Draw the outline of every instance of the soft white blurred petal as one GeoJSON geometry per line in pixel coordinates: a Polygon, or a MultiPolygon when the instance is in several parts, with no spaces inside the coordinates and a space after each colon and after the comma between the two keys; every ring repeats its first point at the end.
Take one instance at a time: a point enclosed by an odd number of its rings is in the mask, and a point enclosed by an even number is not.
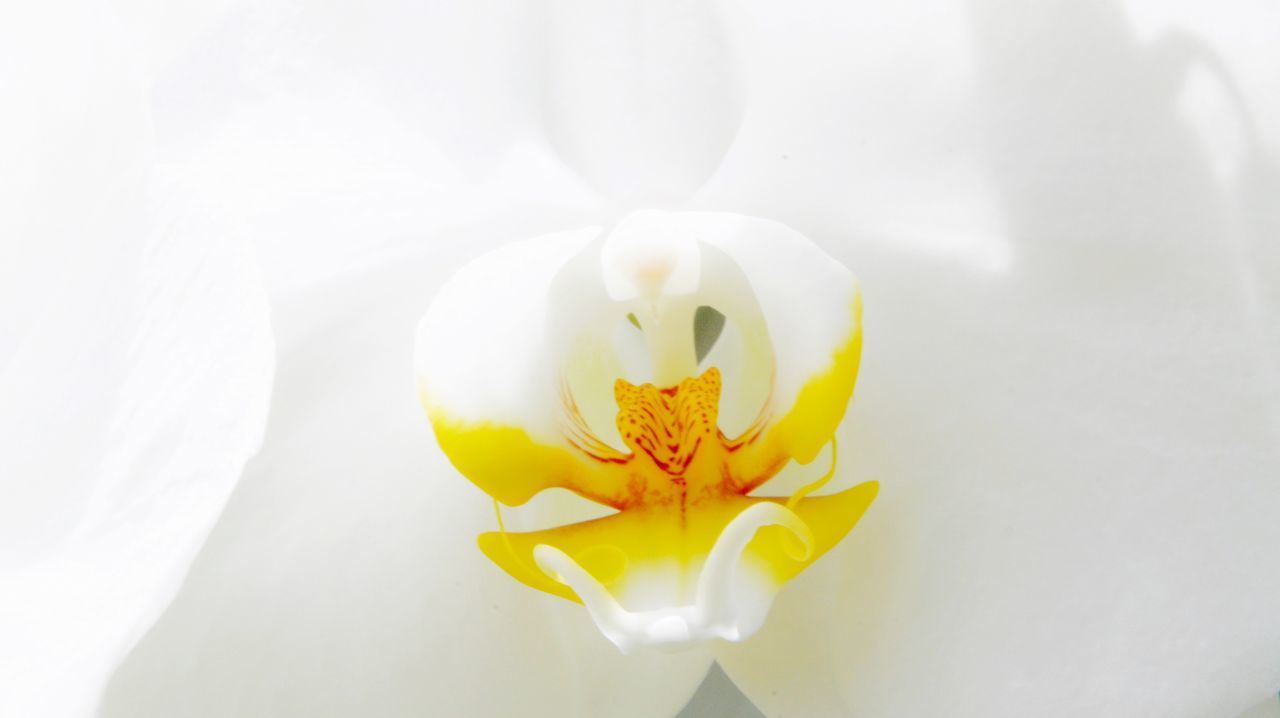
{"type": "MultiPolygon", "coordinates": [[[[721,656],[727,671],[768,714],[1001,715],[1186,716],[1235,714],[1280,682],[1275,656],[1280,627],[1274,608],[1280,600],[1280,526],[1274,508],[1280,495],[1280,427],[1272,341],[1276,283],[1241,254],[1254,228],[1233,187],[1215,181],[1203,147],[1173,108],[1116,87],[1107,93],[1139,121],[1090,93],[1040,95],[1031,81],[998,102],[1005,144],[991,170],[1002,184],[1012,250],[1007,271],[994,275],[963,262],[864,239],[834,221],[812,234],[864,278],[867,334],[863,373],[852,414],[852,470],[882,481],[883,494],[851,540],[780,596],[770,622],[755,642],[721,656]],[[1062,120],[1065,112],[1108,124],[1062,120]]],[[[1101,60],[1088,76],[1095,82],[1132,83],[1101,60]]],[[[1027,48],[1026,25],[1012,23],[995,38],[1027,48]]],[[[1056,56],[1057,49],[1021,56],[1022,66],[1056,56]]],[[[1047,23],[1046,37],[1063,30],[1063,23],[1047,23]]],[[[1263,148],[1254,148],[1252,160],[1267,162],[1263,148]]],[[[1045,66],[1039,81],[1059,75],[1045,66]]]]}
{"type": "Polygon", "coordinates": [[[581,616],[581,607],[534,591],[510,579],[478,551],[475,535],[495,527],[491,501],[454,471],[434,443],[414,389],[412,349],[415,323],[438,285],[469,251],[443,244],[421,254],[391,256],[380,267],[356,271],[289,302],[278,313],[282,365],[264,450],[254,461],[174,605],[119,671],[107,696],[106,716],[426,715],[629,716],[673,715],[688,699],[710,664],[705,653],[624,658],[581,616]]]}
{"type": "Polygon", "coordinates": [[[1280,701],[1274,696],[1271,697],[1242,714],[1239,718],[1280,718],[1280,701]]]}
{"type": "Polygon", "coordinates": [[[7,440],[0,462],[0,513],[4,527],[0,558],[0,670],[8,677],[0,694],[0,709],[19,715],[75,715],[89,708],[118,660],[165,607],[239,477],[244,461],[256,450],[265,421],[273,360],[266,301],[250,248],[242,237],[210,232],[208,216],[176,218],[161,209],[136,249],[121,242],[112,245],[116,255],[90,272],[70,272],[73,285],[43,303],[40,319],[5,366],[0,387],[0,428],[7,440]]]}
{"type": "Polygon", "coordinates": [[[568,319],[554,310],[572,306],[575,314],[587,315],[598,310],[603,294],[598,277],[593,277],[597,293],[592,304],[561,296],[563,282],[557,281],[566,268],[602,230],[598,227],[587,227],[510,243],[469,263],[442,285],[417,328],[415,360],[419,394],[429,412],[440,412],[435,419],[474,425],[491,424],[522,429],[540,444],[569,450],[571,446],[563,431],[563,407],[560,394],[561,367],[557,361],[575,337],[567,331],[556,333],[557,322],[568,319]]]}
{"type": "Polygon", "coordinates": [[[130,15],[153,45],[171,46],[170,34],[192,35],[189,46],[167,49],[149,69],[159,156],[211,202],[242,221],[258,239],[272,296],[301,290],[373,254],[428,233],[493,243],[497,238],[583,225],[597,209],[598,195],[558,158],[545,140],[532,87],[539,86],[537,36],[528,32],[535,9],[499,0],[459,4],[398,2],[337,6],[280,1],[228,4],[221,16],[196,22],[139,7],[130,15]]]}
{"type": "Polygon", "coordinates": [[[869,237],[985,267],[1000,267],[1007,256],[1000,237],[999,212],[991,206],[994,189],[984,176],[976,141],[980,136],[974,57],[963,4],[927,1],[875,5],[835,2],[792,4],[749,2],[738,5],[743,19],[729,25],[732,45],[740,52],[745,100],[741,125],[720,167],[692,201],[697,208],[738,211],[779,220],[807,234],[821,222],[857,226],[869,237]]]}
{"type": "MultiPolygon", "coordinates": [[[[769,623],[754,642],[719,654],[727,672],[767,714],[1160,716],[1234,715],[1280,683],[1275,651],[1280,643],[1277,500],[1280,496],[1280,397],[1277,393],[1275,212],[1258,199],[1276,185],[1277,164],[1264,139],[1277,129],[1252,112],[1254,95],[1233,96],[1232,69],[1243,66],[1246,89],[1272,52],[1226,42],[1228,61],[1215,58],[1212,40],[1171,31],[1109,2],[1019,5],[975,1],[966,10],[968,29],[936,22],[895,32],[888,56],[945,56],[928,38],[943,30],[973,45],[972,88],[958,96],[974,115],[942,112],[952,86],[929,92],[912,82],[900,93],[928,101],[919,116],[945,134],[974,121],[978,132],[957,151],[979,161],[971,174],[987,195],[963,201],[986,211],[956,225],[1003,255],[995,265],[947,245],[966,233],[939,231],[935,247],[884,230],[850,186],[864,172],[861,162],[836,175],[837,192],[812,213],[803,208],[819,169],[807,162],[786,193],[745,201],[744,209],[770,202],[821,242],[865,279],[867,337],[863,372],[851,417],[851,472],[882,481],[882,494],[853,537],[780,595],[769,623]],[[1187,78],[1208,67],[1209,92],[1198,94],[1187,78]]],[[[941,209],[926,185],[899,198],[918,210],[889,212],[918,221],[941,209]]],[[[927,159],[928,143],[897,155],[913,175],[923,155],[927,174],[947,163],[927,159]]],[[[833,135],[835,152],[858,153],[860,125],[833,135]]],[[[831,105],[876,98],[859,87],[831,105]]],[[[1258,19],[1243,3],[1234,14],[1238,26],[1258,19]]],[[[749,151],[750,107],[737,152],[749,151]]],[[[952,72],[963,63],[922,69],[924,74],[952,72]]],[[[896,134],[877,127],[877,142],[896,134]]]]}
{"type": "Polygon", "coordinates": [[[127,39],[110,17],[86,9],[64,14],[37,9],[7,14],[3,25],[5,117],[0,122],[0,187],[7,198],[0,219],[4,335],[0,335],[0,626],[0,715],[85,715],[91,711],[116,664],[166,606],[262,435],[274,361],[266,301],[249,241],[152,169],[147,106],[127,39]]]}
{"type": "Polygon", "coordinates": [[[1232,715],[1280,680],[1274,649],[1280,643],[1277,498],[1277,435],[1238,306],[1188,296],[1175,278],[1147,280],[1144,293],[1123,301],[1098,289],[1037,297],[1037,283],[982,286],[954,266],[869,260],[868,253],[858,265],[865,279],[867,345],[846,455],[860,479],[879,478],[884,490],[856,533],[780,595],[769,622],[753,642],[718,655],[730,675],[768,715],[838,715],[848,712],[901,715],[1169,716],[1232,715]]]}
{"type": "Polygon", "coordinates": [[[729,147],[741,119],[743,102],[741,64],[731,41],[730,27],[736,17],[736,7],[726,2],[673,0],[554,0],[545,5],[542,32],[531,34],[545,44],[545,75],[540,82],[542,109],[547,134],[566,161],[611,199],[629,203],[682,202],[712,174],[729,147]]]}

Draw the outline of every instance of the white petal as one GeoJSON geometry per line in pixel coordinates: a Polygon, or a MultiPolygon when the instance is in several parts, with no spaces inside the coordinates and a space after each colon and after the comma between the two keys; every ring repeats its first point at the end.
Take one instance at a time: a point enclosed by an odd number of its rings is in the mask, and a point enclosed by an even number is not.
{"type": "MultiPolygon", "coordinates": [[[[773,351],[774,370],[771,409],[776,419],[792,412],[804,387],[833,366],[836,355],[861,329],[855,306],[858,299],[858,284],[851,271],[801,234],[775,221],[725,213],[689,213],[670,214],[672,223],[724,252],[743,274],[761,314],[773,351]]],[[[807,463],[825,442],[826,437],[815,437],[814,446],[797,456],[807,463]]]]}
{"type": "Polygon", "coordinates": [[[558,275],[601,231],[596,226],[507,244],[464,266],[442,286],[418,327],[416,370],[428,405],[459,421],[492,423],[525,427],[539,440],[559,443],[557,367],[548,365],[554,357],[554,348],[548,346],[547,328],[553,298],[552,286],[558,275]]]}
{"type": "Polygon", "coordinates": [[[503,0],[451,4],[396,1],[367,4],[302,5],[292,0],[220,0],[184,8],[152,0],[129,0],[121,13],[132,18],[151,59],[150,91],[158,159],[180,169],[185,182],[199,189],[207,201],[241,220],[256,236],[270,293],[283,294],[342,271],[411,238],[434,235],[443,228],[460,243],[488,246],[499,240],[588,223],[598,197],[544,140],[535,92],[541,72],[537,7],[517,7],[503,0]]]}
{"type": "MultiPolygon", "coordinates": [[[[967,4],[887,3],[872,8],[836,2],[814,3],[801,12],[781,4],[755,1],[738,4],[749,20],[729,26],[743,71],[746,104],[740,129],[720,168],[696,196],[696,206],[735,211],[777,219],[812,236],[819,227],[858,227],[865,237],[955,259],[986,269],[1007,260],[998,190],[988,179],[981,154],[980,103],[984,69],[973,52],[975,29],[967,4]]],[[[1053,95],[1059,83],[1045,82],[1030,91],[1053,95]]],[[[1005,138],[992,130],[991,138],[998,143],[1005,138]]],[[[997,13],[1002,5],[988,3],[997,13]]]]}
{"type": "Polygon", "coordinates": [[[619,470],[604,478],[596,475],[597,466],[578,446],[597,446],[602,453],[617,453],[597,440],[601,433],[581,423],[573,406],[582,399],[588,415],[609,423],[602,397],[611,396],[618,363],[612,352],[601,352],[627,314],[623,305],[609,300],[599,270],[600,243],[590,244],[601,230],[589,228],[509,243],[467,264],[440,287],[418,326],[415,353],[419,395],[441,447],[463,474],[490,495],[509,505],[522,504],[544,489],[562,487],[614,507],[625,492],[626,476],[619,470]],[[566,368],[596,382],[595,391],[581,397],[574,396],[575,385],[566,383],[566,368]]]}
{"type": "Polygon", "coordinates": [[[0,65],[20,69],[2,79],[8,109],[0,119],[0,187],[7,198],[0,212],[0,236],[6,258],[0,267],[0,437],[0,676],[0,714],[18,716],[89,716],[113,668],[169,601],[258,442],[264,425],[274,359],[265,298],[249,243],[151,174],[147,108],[130,59],[130,44],[109,15],[84,8],[43,8],[23,5],[0,20],[0,65]]]}
{"type": "Polygon", "coordinates": [[[436,448],[415,396],[412,358],[414,322],[448,269],[434,250],[417,257],[398,256],[376,271],[353,272],[342,282],[305,296],[278,312],[281,358],[277,395],[263,453],[255,459],[177,601],[117,675],[108,695],[105,716],[244,715],[672,716],[694,691],[710,661],[705,654],[626,658],[597,633],[575,605],[528,589],[508,577],[476,548],[476,534],[495,527],[492,502],[460,477],[436,448]]]}
{"type": "Polygon", "coordinates": [[[5,397],[0,426],[8,447],[1,463],[5,558],[0,575],[0,671],[9,676],[0,706],[16,715],[72,715],[89,710],[118,659],[165,607],[234,486],[245,460],[256,450],[264,426],[273,360],[265,298],[248,245],[242,238],[209,232],[209,217],[181,218],[160,211],[150,246],[138,253],[123,243],[111,245],[119,265],[115,276],[74,277],[77,286],[52,303],[7,365],[0,394],[5,397]]]}
{"type": "Polygon", "coordinates": [[[1239,716],[1239,718],[1280,718],[1280,701],[1274,695],[1239,716]]]}
{"type": "Polygon", "coordinates": [[[916,2],[867,8],[830,3],[804,14],[756,3],[760,43],[751,45],[750,103],[738,141],[699,202],[785,218],[853,262],[867,285],[867,345],[850,451],[852,470],[883,481],[884,495],[848,543],[782,593],[769,624],[742,656],[724,656],[735,678],[768,713],[787,715],[1233,716],[1280,685],[1277,565],[1278,441],[1276,203],[1275,117],[1276,45],[1258,39],[1274,9],[1208,10],[1193,3],[1041,3],[970,2],[921,18],[916,2]],[[1212,150],[1222,139],[1196,129],[1205,124],[1235,142],[1242,161],[1212,150]],[[1218,103],[1200,103],[1196,91],[1207,85],[1218,103]],[[971,261],[997,248],[1004,262],[971,261]]]}
{"type": "Polygon", "coordinates": [[[558,0],[546,5],[545,105],[544,116],[548,136],[564,158],[606,196],[629,202],[682,201],[701,185],[720,162],[737,129],[743,104],[734,50],[729,44],[726,6],[713,2],[634,1],[584,2],[558,0]]]}
{"type": "Polygon", "coordinates": [[[727,673],[769,715],[1015,715],[1104,717],[1234,715],[1280,683],[1275,651],[1280,642],[1277,500],[1280,466],[1272,370],[1261,351],[1265,345],[1215,243],[1197,241],[1198,223],[1214,220],[1194,197],[1180,197],[1151,244],[1146,272],[1108,277],[1108,254],[1082,250],[1069,261],[1026,261],[1018,278],[999,283],[955,265],[849,247],[864,269],[868,334],[859,396],[842,450],[854,475],[881,480],[884,493],[849,540],[779,595],[769,622],[753,642],[719,655],[727,673]],[[1194,257],[1194,271],[1157,264],[1175,248],[1194,257]],[[1097,272],[1088,283],[1076,275],[1087,267],[1097,272]]]}

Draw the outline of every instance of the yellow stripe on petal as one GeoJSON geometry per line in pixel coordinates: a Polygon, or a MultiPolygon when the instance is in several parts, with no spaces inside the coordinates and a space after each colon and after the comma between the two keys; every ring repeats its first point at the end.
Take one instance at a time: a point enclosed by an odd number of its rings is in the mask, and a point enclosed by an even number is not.
{"type": "Polygon", "coordinates": [[[739,477],[744,494],[751,491],[773,478],[791,459],[803,464],[811,462],[826,444],[831,441],[844,416],[858,376],[862,346],[862,307],[860,294],[856,293],[850,309],[850,332],[848,337],[833,354],[829,366],[804,384],[790,408],[779,418],[763,427],[762,436],[751,430],[736,442],[734,455],[730,458],[733,475],[739,477]]]}
{"type": "Polygon", "coordinates": [[[487,494],[507,505],[520,505],[547,488],[565,488],[594,501],[617,508],[623,504],[626,488],[625,474],[608,460],[597,460],[564,448],[537,442],[521,428],[453,421],[439,411],[430,411],[429,416],[440,447],[456,468],[487,494]]]}
{"type": "Polygon", "coordinates": [[[792,408],[769,429],[765,441],[766,452],[789,456],[804,465],[813,460],[824,445],[829,442],[844,416],[857,379],[862,346],[862,306],[860,294],[856,294],[851,309],[852,329],[849,337],[833,356],[832,364],[826,371],[807,382],[800,391],[792,408]]]}

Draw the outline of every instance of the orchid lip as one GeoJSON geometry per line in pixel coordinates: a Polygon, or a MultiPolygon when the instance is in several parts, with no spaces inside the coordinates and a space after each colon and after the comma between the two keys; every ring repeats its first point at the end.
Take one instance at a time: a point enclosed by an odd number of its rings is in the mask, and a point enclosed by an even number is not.
{"type": "Polygon", "coordinates": [[[678,651],[696,642],[713,639],[739,641],[748,635],[734,592],[735,580],[742,554],[758,530],[766,526],[781,526],[802,542],[804,549],[803,561],[813,549],[813,534],[794,512],[779,504],[759,503],[744,510],[727,524],[707,557],[698,581],[695,601],[691,604],[643,611],[629,611],[621,606],[604,585],[561,550],[546,544],[535,546],[533,555],[538,567],[550,577],[570,587],[581,598],[601,632],[626,655],[640,647],[653,647],[678,651]]]}
{"type": "Polygon", "coordinates": [[[760,435],[753,431],[743,440],[727,440],[714,424],[722,378],[713,367],[672,387],[635,386],[619,379],[615,388],[619,427],[632,454],[616,455],[597,442],[577,445],[595,461],[627,471],[629,493],[617,503],[620,514],[531,534],[507,534],[498,508],[499,533],[481,537],[481,548],[514,576],[531,585],[582,603],[603,635],[625,653],[650,648],[673,651],[713,639],[737,642],[749,638],[759,627],[780,584],[831,545],[832,524],[850,526],[874,496],[874,485],[861,485],[842,495],[852,501],[843,517],[837,511],[810,517],[824,533],[821,547],[809,523],[797,513],[842,497],[804,498],[833,478],[837,457],[835,439],[831,441],[831,469],[784,500],[745,496],[761,479],[743,478],[761,472],[754,459],[735,463],[760,435]],[[620,558],[623,567],[648,566],[649,572],[601,567],[600,557],[620,558]],[[644,594],[662,593],[664,600],[655,605],[644,594]],[[778,527],[771,535],[761,535],[766,527],[778,527]],[[610,589],[622,576],[620,591],[610,589]]]}

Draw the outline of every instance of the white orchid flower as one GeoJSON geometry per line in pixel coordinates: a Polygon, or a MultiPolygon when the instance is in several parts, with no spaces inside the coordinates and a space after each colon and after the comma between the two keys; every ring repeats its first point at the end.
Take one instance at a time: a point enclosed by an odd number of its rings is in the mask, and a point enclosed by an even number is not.
{"type": "Polygon", "coordinates": [[[1280,107],[1272,6],[1105,0],[1037,3],[502,3],[11,3],[0,10],[0,437],[0,717],[564,716],[618,718],[728,713],[698,686],[723,674],[750,700],[750,716],[1273,717],[1280,711],[1280,585],[1277,202],[1280,107]],[[682,424],[681,442],[647,448],[629,418],[642,432],[682,424]]]}
{"type": "Polygon", "coordinates": [[[564,488],[619,513],[590,521],[528,533],[492,532],[479,537],[482,550],[513,577],[543,591],[583,603],[604,635],[626,653],[638,646],[682,647],[712,638],[741,642],[758,631],[777,588],[843,538],[877,494],[871,481],[829,497],[802,498],[832,477],[836,467],[788,500],[749,498],[793,460],[808,464],[829,443],[835,460],[835,434],[854,386],[862,343],[861,302],[853,275],[801,236],[773,223],[733,215],[640,213],[623,221],[605,235],[595,227],[509,245],[468,266],[447,282],[419,327],[417,367],[422,396],[441,446],[459,470],[497,501],[517,506],[549,488],[564,488]],[[725,322],[735,329],[737,347],[716,352],[725,322]],[[761,532],[776,525],[784,534],[761,532]]]}

